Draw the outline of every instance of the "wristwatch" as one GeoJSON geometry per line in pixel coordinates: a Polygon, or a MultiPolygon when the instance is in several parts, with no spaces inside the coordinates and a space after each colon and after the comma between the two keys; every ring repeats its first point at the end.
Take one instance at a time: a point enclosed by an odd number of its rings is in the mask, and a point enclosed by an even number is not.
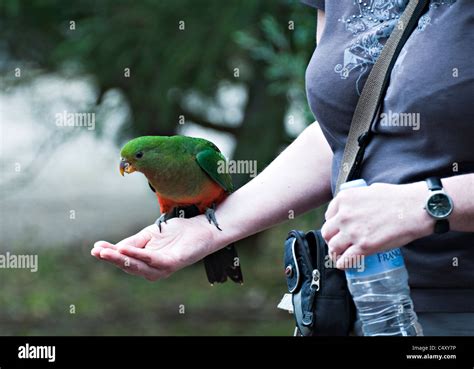
{"type": "Polygon", "coordinates": [[[440,178],[436,177],[431,177],[426,179],[429,191],[429,195],[424,208],[430,216],[436,220],[434,232],[438,234],[449,232],[450,228],[448,218],[454,208],[452,200],[449,195],[446,194],[443,188],[440,178]]]}

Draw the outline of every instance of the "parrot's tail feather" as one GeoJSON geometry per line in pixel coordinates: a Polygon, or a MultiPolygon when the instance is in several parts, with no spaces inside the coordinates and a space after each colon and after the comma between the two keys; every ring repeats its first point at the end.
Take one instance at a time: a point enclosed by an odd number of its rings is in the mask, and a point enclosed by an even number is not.
{"type": "Polygon", "coordinates": [[[229,278],[236,283],[243,284],[243,277],[240,265],[240,261],[235,246],[232,244],[214,253],[209,255],[204,258],[204,264],[208,280],[210,284],[219,283],[224,283],[229,278]]]}

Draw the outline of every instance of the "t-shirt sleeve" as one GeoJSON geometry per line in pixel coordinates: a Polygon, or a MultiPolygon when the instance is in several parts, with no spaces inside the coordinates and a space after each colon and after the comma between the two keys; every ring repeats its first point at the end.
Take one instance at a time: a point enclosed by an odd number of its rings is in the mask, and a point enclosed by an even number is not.
{"type": "Polygon", "coordinates": [[[319,9],[323,10],[324,12],[325,8],[325,0],[300,0],[303,4],[319,9]]]}

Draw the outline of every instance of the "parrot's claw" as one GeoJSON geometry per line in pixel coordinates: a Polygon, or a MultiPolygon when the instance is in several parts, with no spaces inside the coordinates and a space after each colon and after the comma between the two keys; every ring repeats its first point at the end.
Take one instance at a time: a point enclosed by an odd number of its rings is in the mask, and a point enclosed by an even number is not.
{"type": "Polygon", "coordinates": [[[167,213],[163,213],[156,221],[155,223],[158,227],[161,234],[161,224],[163,223],[167,224],[167,220],[169,219],[167,213]]]}
{"type": "Polygon", "coordinates": [[[205,212],[205,215],[210,224],[213,223],[216,227],[218,230],[222,231],[222,229],[220,228],[215,215],[215,205],[213,204],[211,208],[207,208],[205,212]]]}

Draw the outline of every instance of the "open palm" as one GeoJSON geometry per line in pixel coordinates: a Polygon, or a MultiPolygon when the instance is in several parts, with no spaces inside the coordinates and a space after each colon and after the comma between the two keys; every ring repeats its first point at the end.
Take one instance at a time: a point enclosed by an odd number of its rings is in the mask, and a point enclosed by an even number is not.
{"type": "Polygon", "coordinates": [[[212,232],[204,217],[196,217],[189,219],[183,219],[175,218],[162,225],[162,232],[159,231],[158,226],[154,224],[145,228],[136,234],[115,244],[104,241],[99,241],[94,244],[91,254],[97,258],[111,263],[130,274],[142,276],[148,280],[153,281],[167,277],[176,271],[196,262],[213,252],[212,232]]]}

